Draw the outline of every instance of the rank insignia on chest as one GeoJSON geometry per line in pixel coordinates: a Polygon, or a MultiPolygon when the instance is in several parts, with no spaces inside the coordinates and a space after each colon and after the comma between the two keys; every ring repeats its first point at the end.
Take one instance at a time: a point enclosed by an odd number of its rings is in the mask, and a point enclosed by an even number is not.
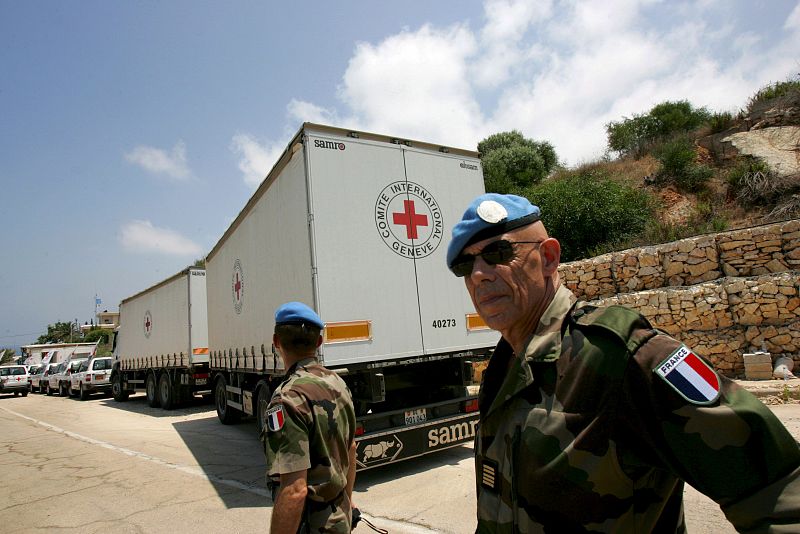
{"type": "Polygon", "coordinates": [[[481,463],[481,486],[486,489],[496,492],[498,484],[497,477],[497,463],[487,459],[483,459],[481,463]]]}
{"type": "Polygon", "coordinates": [[[685,399],[691,403],[701,405],[709,405],[716,401],[720,393],[720,380],[713,368],[684,345],[682,345],[656,367],[653,371],[685,399]]]}
{"type": "Polygon", "coordinates": [[[267,426],[270,431],[276,431],[280,430],[283,426],[284,422],[284,412],[282,404],[279,404],[270,408],[269,408],[266,414],[266,418],[267,426]]]}

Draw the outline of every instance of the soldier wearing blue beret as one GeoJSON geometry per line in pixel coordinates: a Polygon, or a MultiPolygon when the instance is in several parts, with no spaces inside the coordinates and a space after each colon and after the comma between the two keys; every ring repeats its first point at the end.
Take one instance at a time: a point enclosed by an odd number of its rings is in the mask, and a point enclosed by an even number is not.
{"type": "Polygon", "coordinates": [[[322,366],[317,359],[316,350],[321,344],[324,324],[316,312],[303,303],[289,302],[276,309],[273,343],[282,358],[287,371],[284,379],[274,392],[266,412],[262,435],[267,463],[267,472],[273,492],[274,504],[270,528],[272,533],[311,532],[350,532],[352,517],[352,492],[355,479],[355,414],[351,394],[343,380],[335,373],[322,366]]]}
{"type": "Polygon", "coordinates": [[[522,197],[487,193],[474,200],[454,228],[446,259],[449,269],[464,280],[475,307],[487,325],[503,334],[483,376],[479,397],[480,421],[475,443],[478,532],[685,532],[682,498],[686,482],[716,501],[735,528],[743,532],[800,532],[800,448],[771,411],[744,389],[716,373],[711,365],[679,341],[653,328],[643,316],[623,306],[595,307],[577,300],[559,281],[560,245],[542,225],[540,209],[522,197]]]}

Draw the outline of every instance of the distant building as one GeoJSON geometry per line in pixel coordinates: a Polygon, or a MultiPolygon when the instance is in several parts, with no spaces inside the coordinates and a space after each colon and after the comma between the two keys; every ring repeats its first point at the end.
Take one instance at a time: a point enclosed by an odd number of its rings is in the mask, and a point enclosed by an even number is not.
{"type": "Polygon", "coordinates": [[[112,330],[119,326],[119,319],[120,315],[119,312],[110,312],[105,310],[96,314],[97,319],[97,323],[93,325],[86,323],[80,327],[82,334],[94,328],[98,328],[112,330]]]}

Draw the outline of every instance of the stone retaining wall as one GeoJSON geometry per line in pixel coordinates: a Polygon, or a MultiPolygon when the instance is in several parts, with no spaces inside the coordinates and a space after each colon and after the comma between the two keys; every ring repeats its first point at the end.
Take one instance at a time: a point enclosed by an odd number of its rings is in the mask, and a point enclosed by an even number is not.
{"type": "Polygon", "coordinates": [[[655,326],[680,339],[700,354],[709,358],[723,375],[736,376],[744,374],[743,353],[766,349],[775,357],[787,356],[800,361],[800,219],[765,226],[696,237],[665,244],[616,252],[585,260],[563,264],[559,269],[562,280],[578,297],[601,304],[622,304],[638,310],[655,326]]]}

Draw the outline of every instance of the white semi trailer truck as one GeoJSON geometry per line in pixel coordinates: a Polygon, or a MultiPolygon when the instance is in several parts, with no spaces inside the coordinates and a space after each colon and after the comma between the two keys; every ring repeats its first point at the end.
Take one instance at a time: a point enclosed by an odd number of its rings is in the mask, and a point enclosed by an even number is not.
{"type": "Polygon", "coordinates": [[[206,274],[204,269],[190,267],[163,281],[122,301],[119,306],[120,324],[115,338],[114,351],[115,359],[111,376],[113,397],[118,401],[126,401],[130,393],[145,390],[149,406],[170,409],[195,394],[210,393],[207,304],[206,293],[206,274]]]}
{"type": "Polygon", "coordinates": [[[478,317],[462,282],[447,270],[445,259],[451,229],[472,199],[484,191],[481,163],[476,152],[307,123],[303,125],[266,178],[206,258],[211,383],[219,419],[227,425],[245,415],[255,415],[260,429],[266,405],[285,371],[272,346],[275,308],[288,301],[301,301],[315,308],[325,323],[324,340],[319,352],[323,364],[341,374],[353,394],[357,416],[357,468],[364,469],[453,446],[473,439],[477,422],[477,400],[468,391],[474,363],[487,357],[498,338],[478,317]]]}

